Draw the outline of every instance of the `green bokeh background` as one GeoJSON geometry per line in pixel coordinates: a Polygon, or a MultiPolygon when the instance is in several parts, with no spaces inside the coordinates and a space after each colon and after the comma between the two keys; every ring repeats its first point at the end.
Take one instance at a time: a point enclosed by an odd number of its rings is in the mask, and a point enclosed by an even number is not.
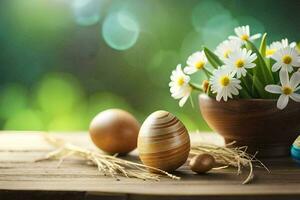
{"type": "Polygon", "coordinates": [[[213,49],[220,42],[232,33],[235,26],[250,24],[252,32],[269,32],[269,41],[277,40],[286,37],[293,41],[300,41],[300,1],[272,0],[255,0],[249,1],[237,0],[119,0],[0,0],[0,128],[10,130],[39,130],[64,131],[87,130],[90,120],[99,112],[105,109],[115,107],[125,109],[133,113],[141,122],[152,112],[159,109],[167,110],[175,114],[185,123],[189,130],[210,130],[199,114],[197,102],[197,94],[193,95],[194,107],[189,103],[179,109],[178,102],[170,97],[168,85],[170,73],[178,63],[184,64],[187,56],[205,45],[213,49]]]}

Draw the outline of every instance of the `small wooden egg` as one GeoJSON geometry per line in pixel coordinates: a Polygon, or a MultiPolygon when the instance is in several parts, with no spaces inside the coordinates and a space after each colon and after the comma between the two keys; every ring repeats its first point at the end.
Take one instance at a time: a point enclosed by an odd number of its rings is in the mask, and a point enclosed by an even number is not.
{"type": "MultiPolygon", "coordinates": [[[[141,127],[138,138],[138,146],[139,156],[141,160],[145,165],[161,169],[162,170],[170,172],[175,170],[185,163],[188,157],[190,149],[190,139],[187,130],[181,121],[179,121],[177,117],[170,113],[169,112],[160,110],[153,113],[145,120],[141,127]]],[[[150,171],[155,172],[151,168],[150,171]]]]}
{"type": "Polygon", "coordinates": [[[129,113],[123,110],[117,109],[109,109],[100,113],[91,121],[89,129],[90,136],[93,142],[97,147],[106,152],[113,154],[117,153],[121,154],[125,154],[131,151],[136,148],[137,144],[137,139],[140,126],[139,122],[129,113]]]}
{"type": "Polygon", "coordinates": [[[195,156],[190,160],[189,165],[191,170],[199,174],[208,172],[210,170],[214,167],[215,163],[215,161],[214,157],[209,154],[200,154],[195,156]]]}

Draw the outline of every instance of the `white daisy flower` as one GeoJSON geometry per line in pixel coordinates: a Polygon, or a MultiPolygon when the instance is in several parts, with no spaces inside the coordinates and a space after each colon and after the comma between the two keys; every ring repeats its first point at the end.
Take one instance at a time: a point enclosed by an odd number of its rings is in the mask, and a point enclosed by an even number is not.
{"type": "Polygon", "coordinates": [[[216,100],[219,101],[223,98],[225,102],[226,100],[227,102],[228,97],[230,98],[234,97],[231,95],[238,95],[239,93],[238,89],[239,90],[243,88],[239,85],[241,81],[233,77],[233,74],[232,74],[230,69],[225,66],[222,66],[213,72],[213,75],[210,80],[211,88],[211,89],[213,93],[217,93],[216,100]]]}
{"type": "Polygon", "coordinates": [[[257,64],[253,63],[257,58],[257,55],[250,50],[248,52],[244,47],[243,49],[239,49],[231,53],[228,58],[224,60],[225,64],[232,70],[232,74],[235,75],[236,73],[238,79],[239,78],[242,76],[246,76],[247,70],[245,69],[249,69],[255,67],[256,65],[257,64]]]}
{"type": "Polygon", "coordinates": [[[297,43],[293,42],[289,44],[288,39],[286,38],[284,39],[280,40],[282,41],[278,41],[272,42],[268,47],[267,45],[266,53],[266,57],[270,57],[278,50],[282,49],[286,47],[290,47],[293,48],[297,45],[295,44],[297,43]]]}
{"type": "Polygon", "coordinates": [[[279,69],[291,72],[293,71],[293,67],[300,67],[300,56],[296,50],[295,48],[292,48],[288,46],[282,49],[276,51],[272,56],[272,57],[276,62],[272,67],[272,71],[275,72],[279,70],[279,69]]]}
{"type": "Polygon", "coordinates": [[[179,102],[179,106],[182,107],[185,103],[190,95],[192,91],[192,87],[189,85],[190,77],[185,74],[184,73],[181,68],[181,66],[182,65],[178,64],[175,70],[172,71],[172,74],[170,78],[171,80],[171,82],[169,83],[171,95],[174,99],[181,99],[179,102]]]}
{"type": "Polygon", "coordinates": [[[281,94],[277,102],[277,107],[280,109],[284,109],[287,105],[290,97],[293,101],[300,102],[300,94],[295,93],[296,91],[300,89],[300,85],[299,87],[300,81],[300,72],[297,72],[292,75],[290,80],[289,81],[289,76],[287,72],[285,71],[280,71],[280,78],[281,86],[277,85],[267,85],[265,88],[265,90],[271,93],[280,94],[281,94]]]}
{"type": "Polygon", "coordinates": [[[240,48],[242,44],[239,40],[226,40],[224,41],[218,45],[215,51],[216,56],[217,55],[223,60],[227,59],[229,55],[230,54],[235,51],[239,49],[241,49],[240,48]]]}
{"type": "Polygon", "coordinates": [[[247,26],[243,26],[237,27],[235,28],[234,31],[235,32],[237,36],[229,36],[229,39],[232,39],[239,40],[244,43],[247,41],[253,41],[261,37],[261,34],[256,34],[251,36],[250,34],[250,30],[249,25],[245,25],[247,26]]]}
{"type": "Polygon", "coordinates": [[[187,67],[184,68],[184,72],[187,74],[192,74],[198,71],[203,69],[207,63],[208,62],[206,57],[204,51],[199,51],[192,54],[192,55],[188,57],[187,62],[187,67]]]}

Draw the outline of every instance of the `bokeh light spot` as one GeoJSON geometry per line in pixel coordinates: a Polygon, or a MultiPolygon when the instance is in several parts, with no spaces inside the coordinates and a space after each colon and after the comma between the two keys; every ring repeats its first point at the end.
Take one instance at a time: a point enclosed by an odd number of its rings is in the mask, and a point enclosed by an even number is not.
{"type": "Polygon", "coordinates": [[[202,35],[205,46],[207,46],[213,50],[214,50],[219,43],[227,39],[229,35],[233,35],[234,29],[236,27],[239,25],[237,21],[233,18],[229,12],[226,12],[215,16],[206,22],[204,27],[202,31],[202,35]]]}
{"type": "Polygon", "coordinates": [[[204,43],[202,37],[202,36],[200,33],[193,31],[189,33],[185,36],[185,37],[182,42],[181,49],[180,54],[181,52],[181,57],[185,62],[187,58],[187,57],[193,53],[197,51],[203,50],[202,49],[202,47],[204,43]]]}
{"type": "Polygon", "coordinates": [[[82,113],[70,113],[72,114],[65,115],[61,115],[56,117],[51,120],[47,126],[47,130],[52,131],[71,131],[86,130],[88,129],[88,125],[85,120],[84,115],[83,117],[82,113]]]}
{"type": "Polygon", "coordinates": [[[159,50],[152,59],[151,62],[151,67],[147,68],[147,76],[151,82],[151,84],[152,84],[158,87],[167,89],[168,87],[168,83],[170,79],[169,75],[173,69],[175,69],[180,60],[180,59],[177,52],[176,51],[164,50],[159,50]]]}
{"type": "Polygon", "coordinates": [[[58,39],[59,36],[63,37],[66,30],[70,27],[69,18],[65,16],[66,11],[61,4],[54,3],[54,1],[28,0],[24,1],[9,1],[9,6],[5,9],[9,9],[9,13],[11,13],[10,19],[12,23],[10,24],[13,31],[11,33],[15,35],[15,38],[22,38],[32,41],[42,40],[47,44],[47,40],[51,40],[53,37],[58,39]]]}
{"type": "Polygon", "coordinates": [[[22,110],[26,108],[28,102],[27,101],[27,92],[26,88],[20,85],[16,84],[10,84],[5,87],[1,92],[0,99],[0,117],[4,119],[11,117],[15,115],[22,110]]]}
{"type": "Polygon", "coordinates": [[[88,104],[88,117],[91,121],[93,117],[94,117],[100,112],[106,109],[113,108],[117,108],[124,109],[130,112],[134,111],[133,110],[127,102],[123,98],[118,96],[114,94],[108,93],[96,93],[89,97],[88,104]]]}
{"type": "Polygon", "coordinates": [[[42,111],[52,116],[54,116],[71,112],[75,105],[80,101],[82,92],[78,83],[71,75],[67,74],[51,74],[44,78],[38,88],[37,95],[38,106],[42,109],[42,111]]]}
{"type": "Polygon", "coordinates": [[[240,16],[242,17],[238,17],[239,24],[242,25],[249,25],[250,27],[251,35],[258,33],[263,33],[265,32],[265,28],[263,24],[254,17],[250,16],[240,16]]]}
{"type": "Polygon", "coordinates": [[[192,24],[194,28],[197,32],[201,32],[204,24],[205,24],[205,22],[214,16],[219,14],[222,13],[226,12],[226,10],[222,5],[222,4],[215,0],[204,0],[197,4],[192,11],[192,24]]]}
{"type": "Polygon", "coordinates": [[[37,111],[26,109],[25,110],[21,110],[17,113],[8,118],[4,125],[4,129],[7,130],[42,130],[44,129],[44,125],[41,119],[40,113],[37,111]]]}
{"type": "Polygon", "coordinates": [[[100,19],[100,7],[102,2],[103,4],[103,0],[74,0],[72,4],[72,8],[75,20],[78,24],[84,26],[88,26],[96,24],[100,19]]]}
{"type": "Polygon", "coordinates": [[[136,43],[139,36],[140,31],[139,26],[137,22],[129,13],[120,11],[121,12],[112,13],[107,16],[104,21],[102,29],[102,34],[105,41],[111,48],[118,50],[124,50],[128,49],[134,45],[136,43]]]}
{"type": "Polygon", "coordinates": [[[155,35],[153,34],[143,32],[139,37],[139,42],[134,46],[126,51],[124,51],[123,56],[127,62],[127,63],[133,67],[137,67],[145,69],[151,68],[152,66],[151,60],[154,57],[161,47],[159,42],[155,35]]]}

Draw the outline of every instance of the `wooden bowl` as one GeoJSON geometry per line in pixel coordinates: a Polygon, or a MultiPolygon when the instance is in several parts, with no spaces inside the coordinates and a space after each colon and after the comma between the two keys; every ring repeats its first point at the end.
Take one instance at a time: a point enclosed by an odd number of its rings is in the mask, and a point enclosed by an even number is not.
{"type": "Polygon", "coordinates": [[[289,155],[291,145],[300,133],[300,104],[290,100],[288,106],[283,110],[279,110],[276,106],[276,100],[268,99],[252,99],[230,100],[226,102],[222,101],[219,102],[214,99],[207,96],[202,93],[199,97],[200,110],[204,119],[212,129],[224,137],[226,144],[236,140],[235,146],[248,146],[248,152],[253,154],[258,150],[258,157],[272,157],[285,156],[289,155]]]}

